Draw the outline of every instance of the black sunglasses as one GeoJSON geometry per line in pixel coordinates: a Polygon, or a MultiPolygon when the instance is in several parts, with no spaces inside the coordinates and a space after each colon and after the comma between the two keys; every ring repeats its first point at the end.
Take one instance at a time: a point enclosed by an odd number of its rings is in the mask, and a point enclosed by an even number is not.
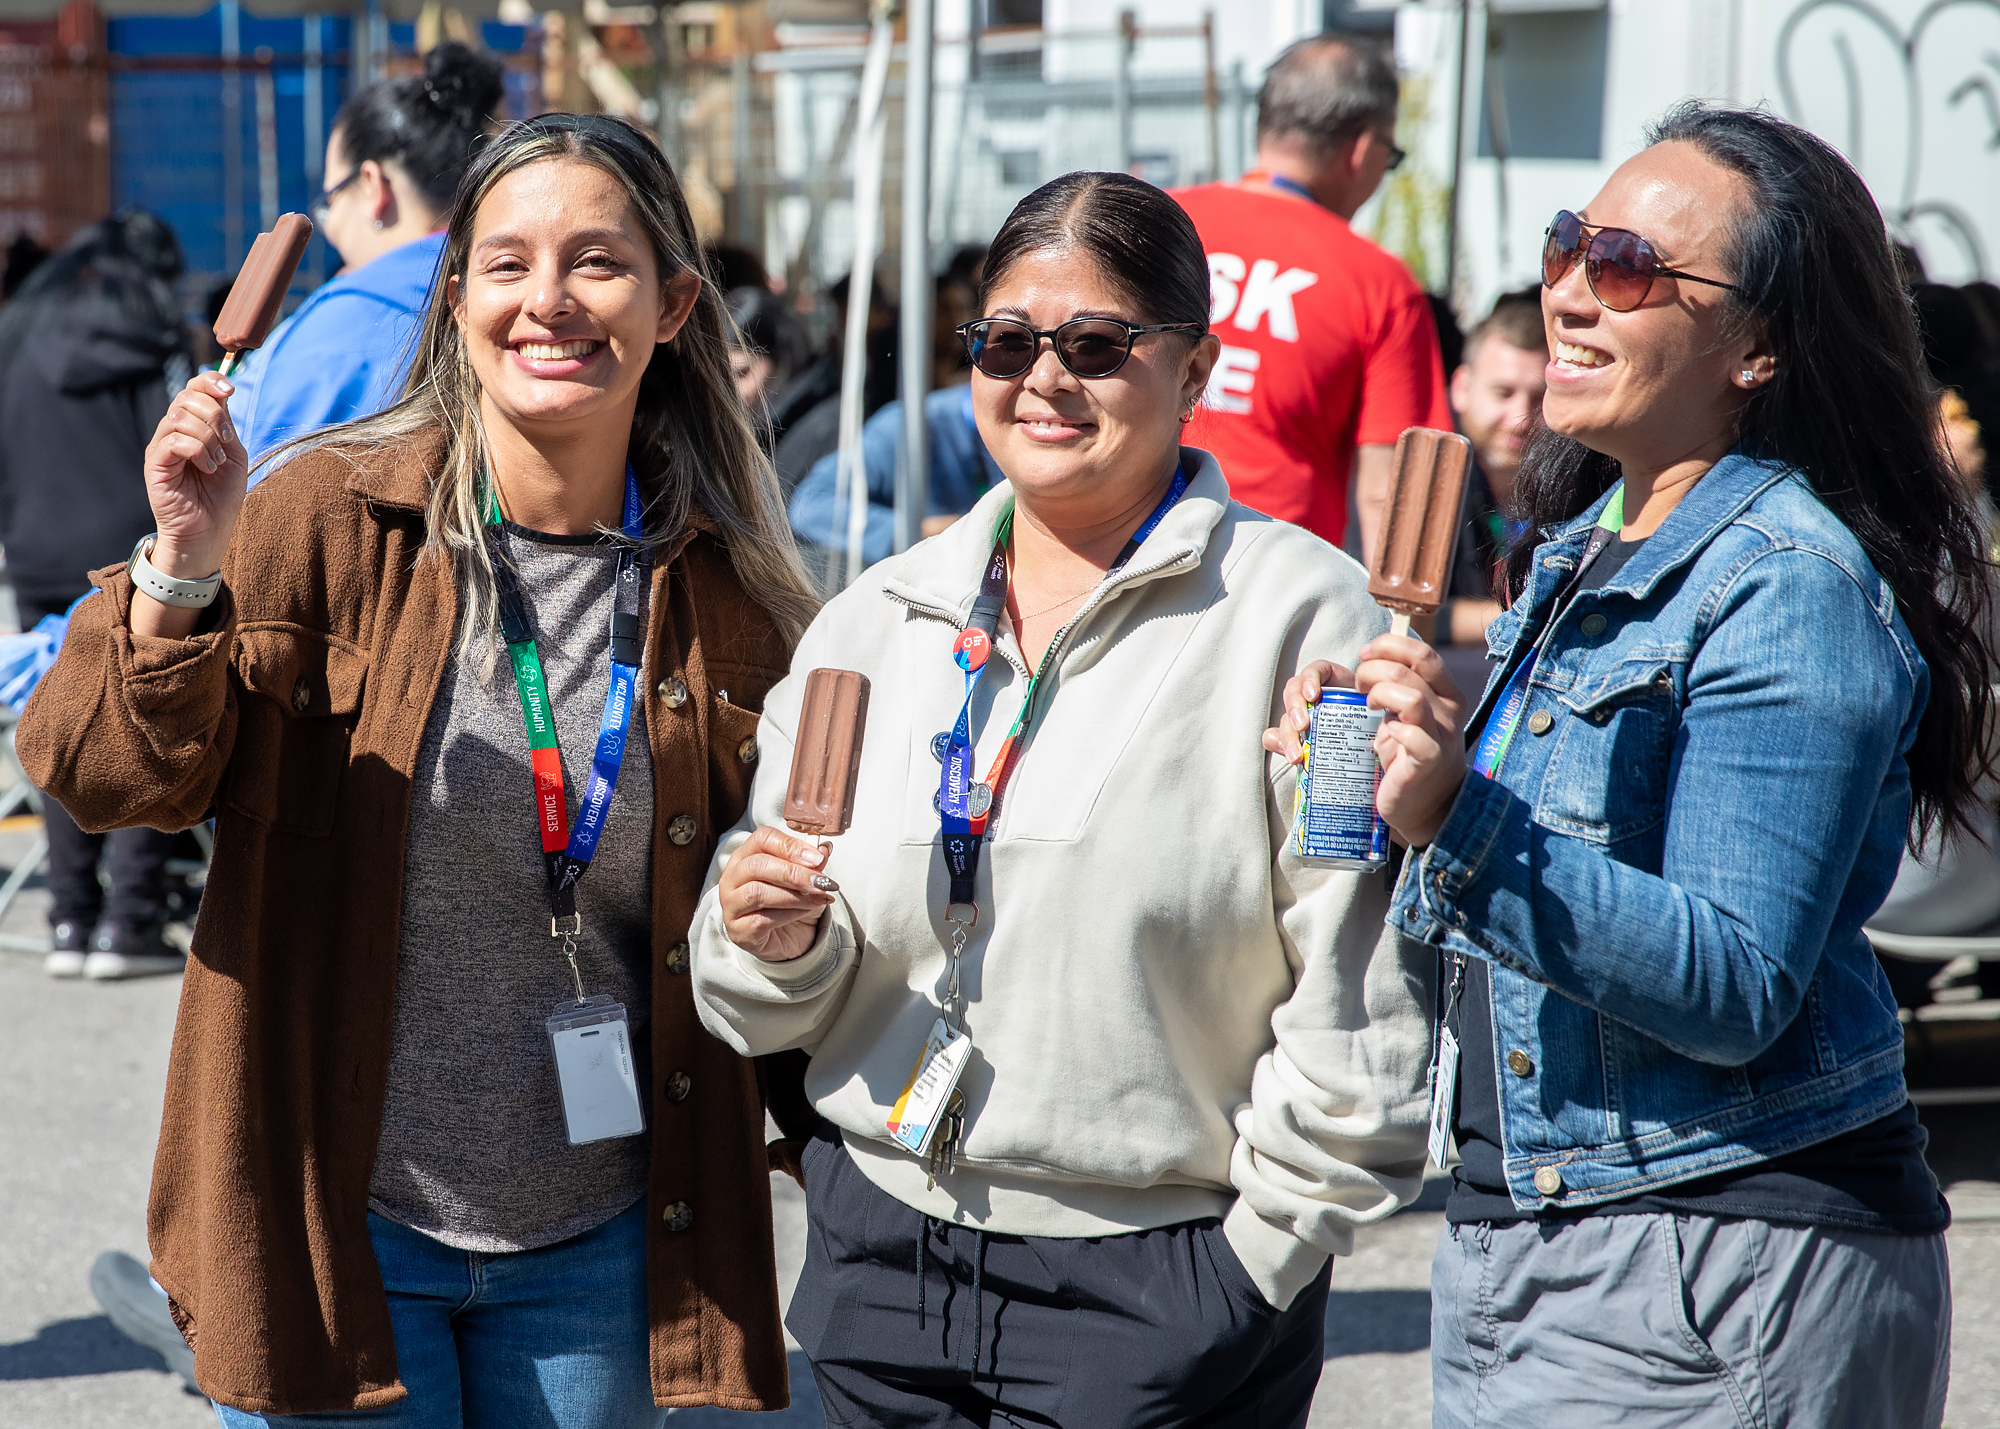
{"type": "Polygon", "coordinates": [[[1197,323],[1162,324],[1141,326],[1106,318],[1077,318],[1049,330],[1036,330],[1024,322],[999,317],[969,321],[954,329],[964,343],[969,360],[983,375],[1004,380],[1022,376],[1036,364],[1042,339],[1048,337],[1063,368],[1079,378],[1103,378],[1115,374],[1128,359],[1137,336],[1174,331],[1203,332],[1205,325],[1197,323]]]}
{"type": "Polygon", "coordinates": [[[334,198],[362,176],[359,164],[346,177],[330,187],[324,189],[308,203],[308,214],[316,226],[323,226],[334,198]]]}
{"type": "Polygon", "coordinates": [[[1616,312],[1631,312],[1645,301],[1657,276],[1669,276],[1737,292],[1737,285],[1698,276],[1666,265],[1646,239],[1629,230],[1586,224],[1575,214],[1564,209],[1558,213],[1546,232],[1542,261],[1543,286],[1554,288],[1581,257],[1589,290],[1602,306],[1616,312]]]}

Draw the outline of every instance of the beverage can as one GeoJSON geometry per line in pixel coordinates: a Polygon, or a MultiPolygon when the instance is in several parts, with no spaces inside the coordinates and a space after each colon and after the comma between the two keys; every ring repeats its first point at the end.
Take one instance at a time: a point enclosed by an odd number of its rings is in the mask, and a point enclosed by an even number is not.
{"type": "Polygon", "coordinates": [[[1384,867],[1388,854],[1388,828],[1374,807],[1381,771],[1372,743],[1384,717],[1382,711],[1368,707],[1365,695],[1351,689],[1324,690],[1312,713],[1304,770],[1299,780],[1294,829],[1294,851],[1305,861],[1338,868],[1366,871],[1384,867]]]}

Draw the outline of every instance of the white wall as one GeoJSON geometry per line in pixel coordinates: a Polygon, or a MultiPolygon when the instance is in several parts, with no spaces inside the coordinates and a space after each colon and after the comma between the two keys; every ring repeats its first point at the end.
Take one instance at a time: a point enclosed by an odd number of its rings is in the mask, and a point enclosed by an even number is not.
{"type": "MultiPolygon", "coordinates": [[[[1541,233],[1556,208],[1585,206],[1616,164],[1642,146],[1645,126],[1684,96],[1766,107],[1808,127],[1844,152],[1866,179],[1894,229],[1916,245],[1934,279],[1955,283],[2000,272],[2000,0],[1608,0],[1609,46],[1599,160],[1476,159],[1476,125],[1469,122],[1460,207],[1460,266],[1455,301],[1464,317],[1477,317],[1499,291],[1535,282],[1541,233]]],[[[1399,51],[1406,69],[1422,53],[1447,68],[1455,58],[1457,7],[1451,0],[1402,5],[1398,17],[1399,51]]],[[[1426,135],[1426,154],[1448,174],[1451,124],[1442,113],[1426,135]]],[[[1482,55],[1488,0],[1473,0],[1473,54],[1482,55]]],[[[1479,114],[1481,66],[1475,63],[1468,110],[1479,114]]]]}

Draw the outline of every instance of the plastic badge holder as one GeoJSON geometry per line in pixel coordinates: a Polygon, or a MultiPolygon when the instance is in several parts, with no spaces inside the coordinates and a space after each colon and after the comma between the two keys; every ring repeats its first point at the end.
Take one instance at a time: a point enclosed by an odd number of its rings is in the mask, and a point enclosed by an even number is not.
{"type": "Polygon", "coordinates": [[[602,993],[565,1006],[546,1020],[555,1059],[570,1144],[577,1145],[638,1134],[644,1129],[625,1007],[602,993]]]}

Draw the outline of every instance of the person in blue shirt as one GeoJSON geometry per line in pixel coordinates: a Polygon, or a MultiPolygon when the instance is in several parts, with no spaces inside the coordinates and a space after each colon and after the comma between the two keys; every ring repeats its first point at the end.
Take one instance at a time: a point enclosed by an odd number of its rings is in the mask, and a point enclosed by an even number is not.
{"type": "Polygon", "coordinates": [[[476,141],[486,133],[503,94],[501,62],[449,41],[430,51],[423,76],[379,82],[350,99],[335,119],[325,158],[326,186],[311,206],[316,225],[344,260],[341,273],[315,291],[233,378],[237,391],[230,410],[256,468],[252,485],[272,468],[266,458],[288,442],[329,425],[378,412],[399,394],[443,242],[442,226],[476,141]]]}
{"type": "MultiPolygon", "coordinates": [[[[933,391],[926,399],[929,458],[928,500],[922,521],[923,535],[930,536],[970,509],[990,486],[1003,479],[1000,470],[984,447],[973,421],[971,388],[962,384],[933,391]]],[[[862,550],[865,563],[872,564],[892,554],[896,465],[903,432],[902,400],[887,403],[863,424],[862,457],[867,477],[868,509],[862,550]]],[[[843,553],[847,550],[848,513],[839,499],[838,452],[820,458],[794,492],[789,509],[791,527],[802,542],[843,553]]]]}

